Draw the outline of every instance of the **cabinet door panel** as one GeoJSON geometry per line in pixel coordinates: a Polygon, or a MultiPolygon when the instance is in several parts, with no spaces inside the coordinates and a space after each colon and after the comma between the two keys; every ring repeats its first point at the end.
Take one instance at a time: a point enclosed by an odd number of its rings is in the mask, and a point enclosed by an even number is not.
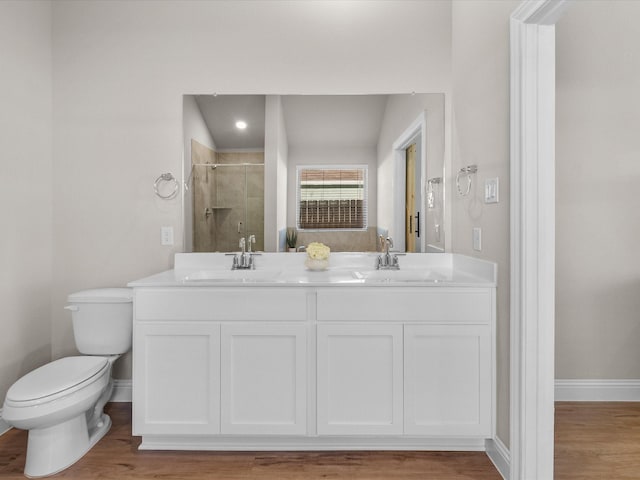
{"type": "Polygon", "coordinates": [[[222,324],[222,354],[221,387],[222,391],[221,432],[227,434],[306,434],[306,326],[291,324],[273,325],[245,324],[222,324]]]}
{"type": "Polygon", "coordinates": [[[323,324],[318,326],[317,372],[318,378],[318,433],[330,435],[387,434],[402,434],[402,325],[379,325],[323,324]]]}
{"type": "Polygon", "coordinates": [[[489,326],[406,325],[405,330],[405,434],[430,435],[491,436],[491,363],[489,326]]]}
{"type": "Polygon", "coordinates": [[[134,377],[134,434],[208,434],[219,433],[219,324],[197,324],[181,323],[177,325],[149,323],[136,325],[134,377]]]}

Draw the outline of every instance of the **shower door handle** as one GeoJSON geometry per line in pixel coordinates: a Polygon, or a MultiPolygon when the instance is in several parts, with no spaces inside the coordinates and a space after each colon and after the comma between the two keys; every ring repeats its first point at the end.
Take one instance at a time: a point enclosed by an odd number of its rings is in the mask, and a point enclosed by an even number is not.
{"type": "Polygon", "coordinates": [[[242,221],[239,221],[237,227],[237,233],[241,233],[242,227],[242,221]]]}
{"type": "Polygon", "coordinates": [[[416,219],[415,232],[417,237],[419,238],[420,236],[420,212],[417,212],[416,215],[416,219]]]}

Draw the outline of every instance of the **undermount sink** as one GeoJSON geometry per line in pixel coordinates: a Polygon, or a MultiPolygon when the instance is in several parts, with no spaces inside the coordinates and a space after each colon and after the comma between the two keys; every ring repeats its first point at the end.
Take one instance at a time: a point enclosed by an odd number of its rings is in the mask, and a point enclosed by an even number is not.
{"type": "Polygon", "coordinates": [[[250,282],[273,281],[280,275],[281,271],[269,270],[219,270],[197,271],[189,274],[184,277],[184,282],[250,282]]]}
{"type": "Polygon", "coordinates": [[[359,271],[354,271],[353,276],[358,279],[363,280],[366,282],[437,282],[445,279],[443,276],[428,270],[406,269],[401,269],[399,270],[381,270],[359,271]]]}

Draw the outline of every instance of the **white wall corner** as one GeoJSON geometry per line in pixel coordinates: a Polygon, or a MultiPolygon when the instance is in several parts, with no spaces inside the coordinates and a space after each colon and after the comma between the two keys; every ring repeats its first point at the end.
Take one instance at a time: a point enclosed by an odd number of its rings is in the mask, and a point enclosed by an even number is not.
{"type": "Polygon", "coordinates": [[[495,436],[495,438],[485,440],[485,450],[487,455],[498,471],[504,480],[510,480],[510,454],[509,450],[499,438],[495,436]]]}
{"type": "Polygon", "coordinates": [[[1,435],[5,433],[12,428],[7,422],[5,422],[2,416],[2,410],[0,407],[0,435],[1,435]]]}
{"type": "Polygon", "coordinates": [[[132,402],[132,380],[130,379],[122,380],[118,379],[114,379],[114,386],[112,394],[109,402],[132,402]]]}
{"type": "Polygon", "coordinates": [[[640,402],[640,379],[556,379],[555,384],[555,401],[577,401],[636,402],[640,402]]]}

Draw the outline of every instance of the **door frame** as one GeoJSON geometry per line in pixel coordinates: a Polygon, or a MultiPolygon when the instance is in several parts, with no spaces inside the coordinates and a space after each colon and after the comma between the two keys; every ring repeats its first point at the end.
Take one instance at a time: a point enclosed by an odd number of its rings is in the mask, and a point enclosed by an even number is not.
{"type": "MultiPolygon", "coordinates": [[[[394,239],[394,246],[396,250],[405,251],[405,241],[404,237],[405,225],[405,209],[406,155],[405,150],[420,137],[421,141],[420,156],[417,160],[420,164],[421,170],[420,187],[421,203],[424,203],[425,180],[427,176],[426,154],[427,128],[427,113],[425,109],[392,144],[393,157],[393,165],[394,173],[392,181],[393,201],[393,210],[396,214],[388,235],[394,239]],[[397,212],[402,212],[399,216],[397,212]]],[[[419,239],[422,252],[426,252],[426,233],[419,239]]],[[[426,232],[425,223],[426,214],[423,214],[420,223],[420,232],[426,232]]],[[[421,211],[425,211],[422,204],[421,211]]]]}
{"type": "Polygon", "coordinates": [[[554,445],[555,238],[555,24],[568,5],[568,0],[525,0],[510,17],[511,78],[510,159],[510,238],[511,246],[510,275],[510,479],[553,479],[554,445]]]}

